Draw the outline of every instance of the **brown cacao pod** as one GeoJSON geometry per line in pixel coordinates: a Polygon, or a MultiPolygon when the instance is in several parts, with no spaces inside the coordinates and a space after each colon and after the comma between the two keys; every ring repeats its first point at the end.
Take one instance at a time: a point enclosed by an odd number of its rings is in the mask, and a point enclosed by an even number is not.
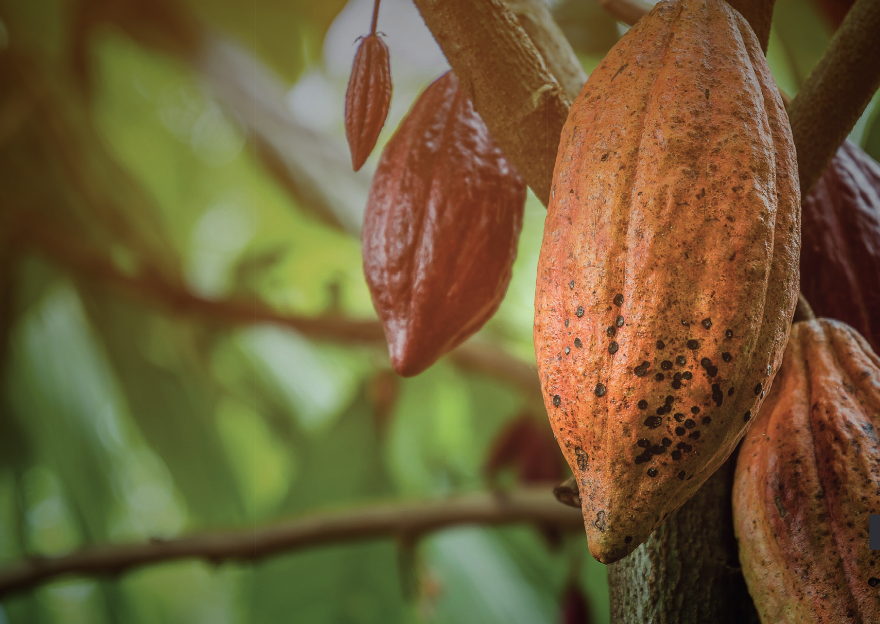
{"type": "Polygon", "coordinates": [[[375,146],[388,115],[392,91],[389,51],[385,43],[374,33],[362,39],[355,57],[346,93],[345,106],[345,131],[351,154],[353,170],[357,171],[361,168],[375,146]]]}
{"type": "Polygon", "coordinates": [[[800,264],[801,290],[818,316],[830,317],[849,324],[863,335],[876,351],[880,346],[880,166],[853,142],[845,141],[837,151],[834,158],[802,205],[802,246],[800,264]]]}
{"type": "Polygon", "coordinates": [[[793,143],[785,111],[758,42],[745,20],[722,0],[663,1],[623,36],[592,75],[571,109],[561,137],[539,263],[534,338],[545,403],[559,443],[578,481],[589,547],[594,557],[605,563],[616,561],[640,545],[665,517],[684,503],[732,452],[758,408],[780,362],[798,292],[799,190],[793,143]]]}
{"type": "Polygon", "coordinates": [[[425,90],[383,151],[370,191],[362,236],[364,268],[373,303],[383,323],[393,368],[403,377],[418,374],[479,329],[497,311],[509,283],[520,233],[527,186],[503,155],[453,74],[449,71],[425,90]]]}
{"type": "Polygon", "coordinates": [[[750,593],[765,624],[803,623],[880,622],[880,551],[869,551],[868,530],[869,514],[880,514],[880,415],[880,359],[854,329],[838,321],[819,319],[793,325],[780,372],[739,453],[734,486],[734,523],[743,571],[750,593]]]}

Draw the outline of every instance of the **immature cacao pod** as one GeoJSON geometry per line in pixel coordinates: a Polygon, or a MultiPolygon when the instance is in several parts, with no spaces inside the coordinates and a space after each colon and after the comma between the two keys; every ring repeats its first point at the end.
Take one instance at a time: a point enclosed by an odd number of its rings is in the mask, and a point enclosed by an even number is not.
{"type": "Polygon", "coordinates": [[[594,557],[605,564],[618,560],[641,544],[667,515],[683,504],[732,452],[758,408],[780,362],[798,293],[799,193],[794,149],[787,117],[758,42],[746,21],[722,0],[663,1],[626,33],[593,73],[573,106],[562,133],[538,269],[534,338],[545,403],[560,446],[578,481],[589,547],[594,557]]]}
{"type": "Polygon", "coordinates": [[[880,166],[853,142],[845,141],[837,151],[834,158],[802,205],[802,246],[800,262],[801,290],[818,316],[830,317],[845,322],[860,332],[871,344],[875,350],[880,348],[880,166]]]}
{"type": "Polygon", "coordinates": [[[880,514],[880,414],[880,359],[856,330],[838,321],[819,319],[793,325],[782,366],[768,397],[743,443],[736,468],[733,499],[735,528],[743,571],[751,595],[765,624],[807,623],[880,622],[880,551],[869,551],[869,514],[880,514]]]}
{"type": "Polygon", "coordinates": [[[392,92],[389,51],[385,43],[375,33],[363,38],[356,54],[346,93],[345,106],[345,125],[346,137],[350,148],[353,169],[357,171],[361,168],[373,149],[387,118],[392,92]]]}
{"type": "Polygon", "coordinates": [[[520,231],[527,187],[491,137],[454,75],[449,71],[425,90],[383,151],[370,190],[362,236],[364,268],[373,303],[383,323],[393,368],[403,377],[418,374],[479,329],[497,311],[509,283],[520,231]]]}

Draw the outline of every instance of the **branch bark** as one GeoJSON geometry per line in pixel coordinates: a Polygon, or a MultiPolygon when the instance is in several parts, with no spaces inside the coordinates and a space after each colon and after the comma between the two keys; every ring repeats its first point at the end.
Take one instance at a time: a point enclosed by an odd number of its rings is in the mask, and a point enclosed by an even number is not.
{"type": "Polygon", "coordinates": [[[864,111],[880,84],[880,3],[875,0],[857,0],[831,41],[824,55],[808,77],[788,109],[798,160],[801,194],[806,196],[818,180],[835,153],[864,111]]]}
{"type": "Polygon", "coordinates": [[[201,558],[216,564],[226,561],[251,561],[287,552],[338,542],[393,537],[402,538],[412,542],[424,534],[452,526],[467,524],[496,525],[526,523],[580,531],[584,525],[580,512],[557,504],[548,487],[517,489],[501,493],[484,492],[437,500],[376,505],[331,512],[319,513],[254,529],[204,534],[169,540],[156,539],[148,543],[109,545],[87,548],[62,557],[35,558],[0,570],[0,596],[32,587],[66,575],[102,576],[115,575],[137,567],[188,558],[201,558]]]}

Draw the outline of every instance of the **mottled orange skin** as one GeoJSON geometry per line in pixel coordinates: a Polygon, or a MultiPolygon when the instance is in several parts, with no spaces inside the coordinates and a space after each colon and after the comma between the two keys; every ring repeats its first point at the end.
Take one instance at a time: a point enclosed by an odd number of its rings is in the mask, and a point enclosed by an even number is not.
{"type": "Polygon", "coordinates": [[[370,190],[362,235],[362,251],[365,275],[375,309],[383,322],[392,366],[401,377],[421,373],[443,355],[477,331],[497,311],[511,279],[526,197],[526,184],[500,150],[452,72],[447,72],[424,91],[383,150],[370,190]]]}
{"type": "Polygon", "coordinates": [[[733,499],[734,523],[744,575],[763,624],[880,623],[880,552],[869,550],[868,530],[869,514],[880,514],[880,359],[857,331],[838,321],[819,319],[793,325],[782,367],[764,406],[744,440],[736,468],[733,499]]]}
{"type": "Polygon", "coordinates": [[[641,544],[666,516],[685,503],[731,452],[750,424],[744,415],[756,413],[781,359],[797,297],[799,236],[799,193],[794,149],[784,108],[754,33],[738,13],[720,0],[661,2],[623,37],[592,75],[571,109],[560,143],[538,270],[534,335],[538,366],[546,407],[559,443],[579,483],[589,547],[594,557],[605,564],[618,560],[641,544]]]}

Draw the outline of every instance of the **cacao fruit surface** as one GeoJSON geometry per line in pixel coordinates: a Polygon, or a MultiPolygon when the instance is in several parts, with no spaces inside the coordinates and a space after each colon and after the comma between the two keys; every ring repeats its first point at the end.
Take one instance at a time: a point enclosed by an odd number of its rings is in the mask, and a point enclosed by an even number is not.
{"type": "Polygon", "coordinates": [[[592,75],[573,105],[561,137],[538,268],[534,333],[538,366],[546,407],[562,451],[578,480],[587,537],[592,555],[604,564],[618,560],[640,545],[669,513],[682,506],[731,453],[757,411],[779,365],[798,293],[799,191],[794,149],[786,113],[758,42],[746,21],[722,0],[662,1],[621,38],[592,75]]]}
{"type": "Polygon", "coordinates": [[[869,551],[869,514],[880,514],[880,359],[854,328],[828,318],[796,323],[792,328],[781,369],[766,401],[745,438],[738,457],[733,494],[734,524],[744,576],[763,623],[859,623],[880,622],[880,551],[869,551]]]}
{"type": "Polygon", "coordinates": [[[374,148],[388,115],[392,93],[389,52],[385,43],[374,33],[362,39],[355,57],[346,93],[345,104],[345,131],[351,154],[353,169],[358,172],[374,148]]]}
{"type": "Polygon", "coordinates": [[[526,195],[526,185],[496,144],[453,73],[447,72],[424,91],[383,150],[370,190],[362,236],[363,266],[374,306],[382,320],[394,369],[403,377],[418,374],[479,329],[495,313],[508,287],[516,254],[526,195]]]}
{"type": "Polygon", "coordinates": [[[880,346],[880,165],[854,143],[846,140],[837,151],[829,166],[802,204],[802,246],[800,263],[801,291],[813,307],[816,314],[845,322],[861,333],[876,351],[880,346]]]}

